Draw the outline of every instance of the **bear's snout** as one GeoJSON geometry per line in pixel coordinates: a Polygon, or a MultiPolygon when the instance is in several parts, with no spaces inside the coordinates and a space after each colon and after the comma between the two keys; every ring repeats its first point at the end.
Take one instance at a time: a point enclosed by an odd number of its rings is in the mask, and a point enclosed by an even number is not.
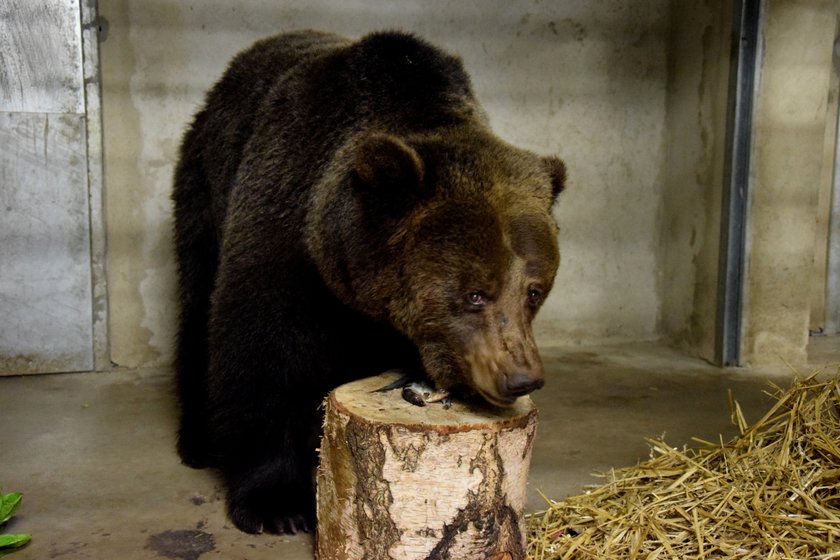
{"type": "Polygon", "coordinates": [[[505,385],[504,389],[508,397],[520,397],[528,394],[543,387],[545,381],[542,376],[536,377],[526,372],[519,372],[508,374],[505,378],[505,385]]]}
{"type": "Polygon", "coordinates": [[[543,387],[545,383],[542,365],[536,347],[533,343],[523,343],[517,344],[486,336],[486,330],[483,336],[475,336],[471,338],[464,352],[463,370],[468,383],[479,395],[492,404],[503,407],[512,405],[517,399],[543,387]],[[517,348],[517,352],[511,353],[510,348],[517,348]]]}

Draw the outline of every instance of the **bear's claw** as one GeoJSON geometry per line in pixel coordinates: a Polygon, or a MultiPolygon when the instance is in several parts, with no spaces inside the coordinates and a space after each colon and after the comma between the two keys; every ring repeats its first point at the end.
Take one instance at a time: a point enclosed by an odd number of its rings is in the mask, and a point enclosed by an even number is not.
{"type": "Polygon", "coordinates": [[[305,514],[294,514],[273,516],[265,512],[254,512],[240,508],[231,512],[231,519],[237,527],[244,532],[251,534],[258,534],[265,533],[279,535],[287,534],[292,535],[302,532],[310,533],[314,525],[314,520],[309,520],[305,514]]]}

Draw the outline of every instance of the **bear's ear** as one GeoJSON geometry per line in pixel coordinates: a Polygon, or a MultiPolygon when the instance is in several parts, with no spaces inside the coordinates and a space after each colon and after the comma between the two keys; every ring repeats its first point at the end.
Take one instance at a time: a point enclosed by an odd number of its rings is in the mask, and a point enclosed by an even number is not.
{"type": "Polygon", "coordinates": [[[410,200],[425,196],[424,190],[425,166],[420,154],[413,148],[397,137],[382,133],[373,133],[362,139],[354,154],[353,170],[357,179],[356,183],[365,190],[374,192],[385,199],[410,200]]]}
{"type": "Polygon", "coordinates": [[[548,156],[543,158],[543,163],[551,181],[551,202],[554,203],[558,195],[565,189],[566,177],[566,167],[562,160],[555,156],[548,156]]]}

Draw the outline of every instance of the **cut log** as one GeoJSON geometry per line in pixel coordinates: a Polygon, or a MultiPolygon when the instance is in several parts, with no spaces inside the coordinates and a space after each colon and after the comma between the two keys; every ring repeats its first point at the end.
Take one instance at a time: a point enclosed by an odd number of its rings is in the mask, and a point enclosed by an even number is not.
{"type": "Polygon", "coordinates": [[[455,402],[448,410],[438,403],[419,408],[402,400],[400,391],[374,392],[397,378],[391,373],[346,384],[333,391],[325,401],[325,417],[317,479],[317,518],[316,558],[320,560],[403,560],[422,559],[517,560],[525,558],[525,535],[522,517],[525,504],[527,479],[538,414],[530,398],[522,397],[510,409],[486,408],[455,402]]]}

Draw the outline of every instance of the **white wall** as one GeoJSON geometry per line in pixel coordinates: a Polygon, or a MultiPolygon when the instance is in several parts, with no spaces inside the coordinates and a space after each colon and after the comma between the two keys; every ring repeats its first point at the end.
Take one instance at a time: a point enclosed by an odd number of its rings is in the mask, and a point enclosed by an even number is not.
{"type": "Polygon", "coordinates": [[[111,356],[115,364],[130,366],[171,362],[175,321],[175,267],[171,238],[170,182],[180,136],[202,99],[204,91],[221,75],[230,57],[260,37],[286,30],[315,27],[355,37],[384,27],[411,30],[462,56],[497,134],[511,142],[544,154],[558,154],[566,160],[571,182],[556,211],[561,224],[562,263],[555,290],[537,322],[538,339],[544,344],[655,337],[659,310],[657,283],[658,208],[665,170],[666,52],[668,5],[664,0],[631,2],[619,0],[549,2],[497,0],[443,1],[323,0],[259,1],[102,0],[99,13],[108,23],[108,35],[102,46],[111,356]]]}

